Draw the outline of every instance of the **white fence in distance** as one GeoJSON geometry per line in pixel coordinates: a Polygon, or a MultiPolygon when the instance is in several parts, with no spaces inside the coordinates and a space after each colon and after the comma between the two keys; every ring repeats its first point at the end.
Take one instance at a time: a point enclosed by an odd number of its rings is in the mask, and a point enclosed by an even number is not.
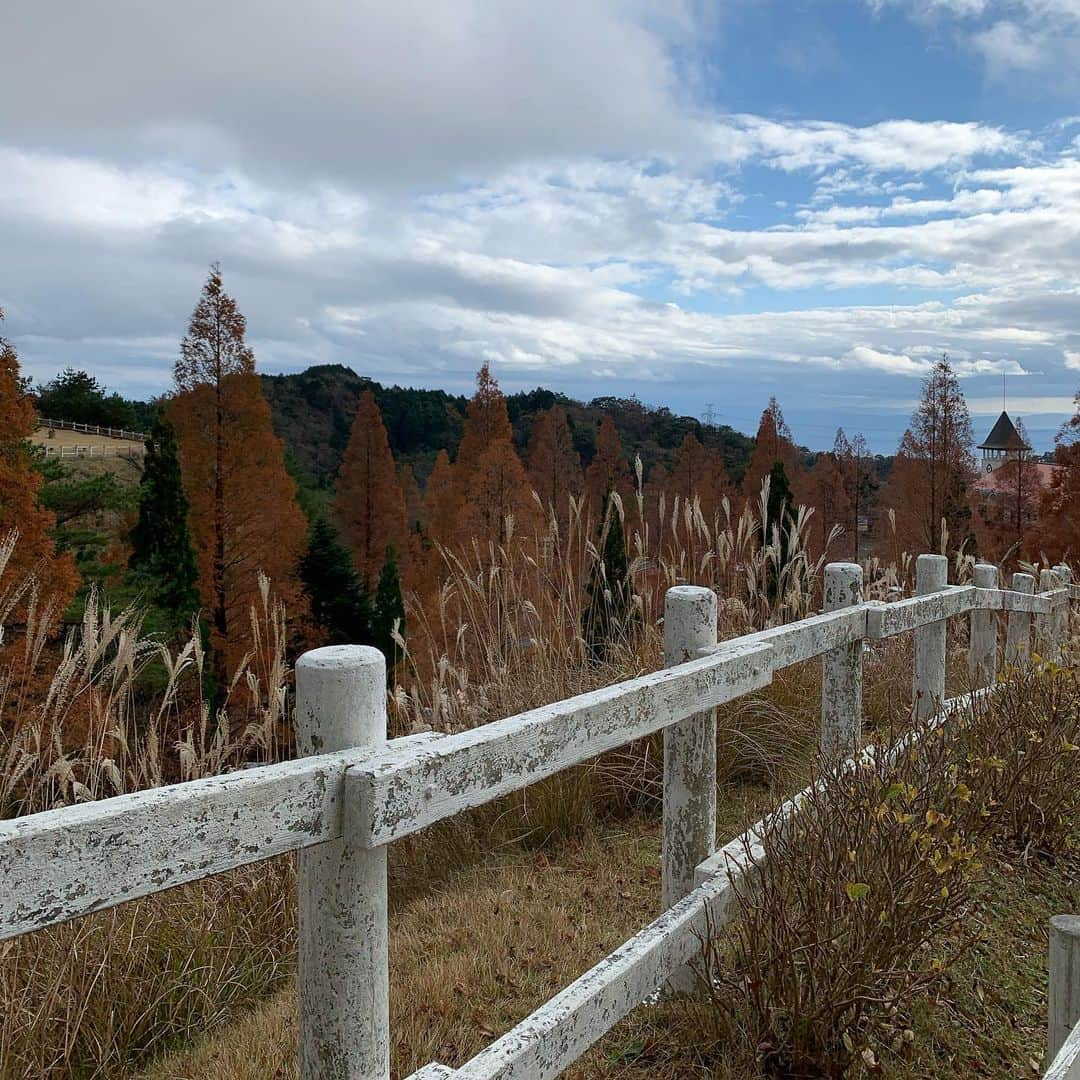
{"type": "Polygon", "coordinates": [[[118,458],[131,460],[140,459],[145,455],[145,444],[132,442],[122,446],[95,445],[50,446],[46,444],[41,447],[47,458],[69,459],[96,458],[118,458]]]}
{"type": "Polygon", "coordinates": [[[999,589],[997,568],[980,565],[973,585],[947,586],[945,557],[924,554],[917,562],[917,596],[897,603],[863,602],[860,567],[835,563],[826,568],[825,611],[820,615],[717,644],[716,599],[710,590],[683,586],[668,591],[665,606],[665,659],[669,668],[456,734],[385,739],[386,676],[382,654],[366,647],[338,646],[306,653],[297,663],[297,760],[0,821],[0,940],[291,850],[300,850],[300,1069],[303,1080],[386,1080],[390,1073],[386,853],[388,843],[662,729],[665,760],[661,916],[465,1065],[455,1069],[432,1062],[410,1080],[543,1080],[557,1075],[665,982],[689,989],[686,965],[696,956],[705,927],[723,924],[736,883],[762,854],[750,834],[715,851],[715,706],[768,686],[776,671],[820,656],[823,664],[822,744],[837,759],[859,750],[863,643],[912,631],[916,637],[913,697],[921,713],[943,706],[947,619],[967,614],[971,622],[969,663],[975,686],[992,686],[997,664],[997,610],[1009,613],[1005,657],[1056,656],[1067,634],[1069,601],[1077,592],[1064,565],[1043,574],[1038,595],[1016,574],[1011,589],[999,589]]]}
{"type": "Polygon", "coordinates": [[[142,442],[147,438],[146,433],[120,428],[106,427],[64,420],[39,417],[36,426],[40,428],[68,430],[119,439],[132,440],[142,442]]]}

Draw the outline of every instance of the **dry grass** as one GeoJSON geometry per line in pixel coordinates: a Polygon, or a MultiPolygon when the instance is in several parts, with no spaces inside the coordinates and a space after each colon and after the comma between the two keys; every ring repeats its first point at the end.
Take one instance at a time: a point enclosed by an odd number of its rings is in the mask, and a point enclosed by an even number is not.
{"type": "MultiPolygon", "coordinates": [[[[391,919],[395,1077],[401,1077],[432,1059],[458,1066],[655,916],[659,882],[656,866],[660,838],[655,824],[634,819],[528,857],[515,849],[463,871],[425,895],[401,893],[405,903],[391,919]]],[[[1037,858],[1022,862],[991,849],[987,869],[952,936],[935,941],[936,952],[960,952],[958,961],[928,992],[908,997],[876,1027],[871,1044],[875,1066],[858,1057],[849,1072],[852,1077],[886,1076],[901,1080],[1034,1075],[1045,1039],[1045,923],[1051,912],[1080,910],[1080,867],[1069,854],[1052,866],[1037,858]]],[[[715,1029],[704,1007],[681,1002],[637,1009],[564,1074],[573,1080],[678,1080],[691,1077],[755,1080],[763,1075],[754,1044],[733,1028],[726,1042],[709,1044],[703,1036],[715,1029]]],[[[291,983],[227,1027],[154,1064],[141,1080],[258,1080],[295,1077],[295,986],[291,983]]],[[[720,836],[733,836],[779,798],[777,787],[729,781],[721,790],[720,836]]],[[[802,785],[806,773],[798,769],[781,778],[784,791],[802,785]]]]}
{"type": "MultiPolygon", "coordinates": [[[[515,538],[501,551],[447,554],[438,603],[409,611],[411,657],[392,696],[397,729],[459,730],[660,666],[660,604],[666,586],[690,580],[721,591],[721,638],[814,612],[825,553],[810,554],[808,514],[798,516],[793,561],[781,571],[778,596],[763,586],[776,572],[778,538],[760,545],[761,523],[752,510],[733,520],[729,506],[707,524],[695,504],[671,506],[658,527],[640,524],[630,545],[641,618],[598,666],[580,640],[580,602],[595,554],[587,521],[539,538],[515,538]]],[[[228,1024],[288,976],[292,962],[292,885],[287,860],[138,902],[87,922],[26,937],[0,951],[2,1076],[121,1077],[199,1030],[228,1024]]],[[[83,627],[58,651],[46,639],[52,613],[37,611],[20,639],[0,642],[0,812],[12,814],[223,771],[245,762],[277,760],[290,754],[283,613],[265,591],[261,611],[253,613],[252,651],[232,684],[228,710],[212,718],[201,695],[203,659],[195,639],[175,656],[142,637],[138,612],[112,613],[92,602],[83,627]]],[[[393,893],[425,907],[425,893],[460,872],[461,903],[447,891],[444,909],[416,916],[445,931],[449,950],[475,917],[472,888],[490,871],[483,903],[491,906],[491,889],[513,888],[521,910],[543,926],[545,904],[569,914],[580,904],[580,877],[616,882],[621,862],[632,866],[637,842],[655,845],[655,830],[633,815],[656,809],[659,789],[659,740],[651,738],[393,847],[393,893]],[[564,897],[524,884],[526,872],[567,890],[564,897]],[[553,869],[556,850],[578,860],[574,873],[553,869]]],[[[765,805],[795,787],[818,731],[818,665],[779,678],[769,694],[720,713],[728,834],[737,831],[746,802],[765,805]]],[[[652,916],[657,884],[625,874],[619,904],[595,902],[604,917],[625,906],[627,922],[612,920],[611,935],[596,939],[604,919],[592,923],[550,959],[550,982],[530,982],[520,1002],[508,983],[506,1013],[484,1013],[493,1032],[580,973],[586,944],[596,958],[652,916]]],[[[910,667],[900,674],[904,647],[883,646],[868,663],[869,691],[866,710],[875,724],[910,694],[910,667]]],[[[480,1031],[455,1044],[462,1009],[493,1001],[485,963],[462,955],[459,963],[476,968],[461,993],[450,993],[446,1037],[461,1050],[490,1040],[480,1031]]],[[[868,594],[899,596],[909,581],[909,560],[898,566],[867,564],[868,594]]],[[[527,929],[520,923],[483,922],[491,964],[527,929]]],[[[0,572],[0,626],[13,589],[0,572]]],[[[402,1037],[423,1047],[419,1032],[402,1037]]]]}

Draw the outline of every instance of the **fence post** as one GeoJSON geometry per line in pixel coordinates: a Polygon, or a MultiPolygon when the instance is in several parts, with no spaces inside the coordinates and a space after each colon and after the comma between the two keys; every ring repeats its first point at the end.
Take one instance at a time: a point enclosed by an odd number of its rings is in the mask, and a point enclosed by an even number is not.
{"type": "MultiPolygon", "coordinates": [[[[933,714],[945,699],[946,620],[940,620],[915,629],[913,694],[917,718],[925,718],[933,714]]],[[[916,594],[922,596],[945,590],[947,585],[948,559],[944,555],[923,554],[918,556],[916,564],[916,594]]]]}
{"type": "Polygon", "coordinates": [[[1072,576],[1071,570],[1067,564],[1061,563],[1054,568],[1058,576],[1060,585],[1066,591],[1058,610],[1057,640],[1059,651],[1068,644],[1070,633],[1070,588],[1072,576]]]}
{"type": "MultiPolygon", "coordinates": [[[[997,664],[997,619],[991,610],[973,610],[970,615],[969,656],[969,672],[972,690],[992,685],[995,681],[997,664]]],[[[995,589],[998,583],[998,569],[994,564],[979,563],[974,566],[973,580],[976,588],[995,589]]]]}
{"type": "MultiPolygon", "coordinates": [[[[665,911],[693,890],[695,866],[715,852],[716,806],[716,712],[710,709],[664,729],[664,754],[661,907],[665,911]]],[[[697,650],[717,643],[717,596],[710,588],[678,585],[666,591],[664,621],[664,666],[671,667],[695,658],[697,650]]],[[[673,992],[692,992],[698,980],[688,967],[672,973],[667,985],[673,992]]]]}
{"type": "Polygon", "coordinates": [[[1048,1030],[1047,1037],[1048,1061],[1052,1061],[1080,1018],[1080,917],[1069,915],[1055,915],[1050,920],[1049,943],[1049,969],[1048,1030]]]}
{"type": "MultiPolygon", "coordinates": [[[[1030,624],[1031,618],[1029,612],[1012,611],[1008,613],[1005,655],[1005,665],[1016,666],[1026,662],[1030,652],[1030,624]]],[[[1032,575],[1016,571],[1012,578],[1011,591],[1027,595],[1034,595],[1035,580],[1032,575]]]]}
{"type": "MultiPolygon", "coordinates": [[[[848,645],[840,646],[825,654],[822,661],[821,732],[821,751],[826,756],[848,756],[858,749],[861,742],[863,642],[862,638],[848,645]]],[[[862,603],[862,567],[855,563],[830,563],[824,569],[823,606],[826,613],[862,603]]]]}
{"type": "MultiPolygon", "coordinates": [[[[364,850],[344,838],[304,849],[299,854],[299,1060],[301,1080],[388,1080],[390,1073],[388,940],[386,847],[364,850]]],[[[359,646],[332,646],[307,652],[297,661],[295,731],[301,756],[363,746],[378,746],[386,740],[386,673],[384,656],[378,649],[359,646]]]]}
{"type": "MultiPolygon", "coordinates": [[[[1056,640],[1057,620],[1056,608],[1052,607],[1049,613],[1036,615],[1036,650],[1043,660],[1057,660],[1057,644],[1056,640]]],[[[1039,580],[1039,592],[1044,593],[1053,591],[1059,588],[1058,575],[1053,569],[1045,568],[1040,571],[1039,580]]]]}

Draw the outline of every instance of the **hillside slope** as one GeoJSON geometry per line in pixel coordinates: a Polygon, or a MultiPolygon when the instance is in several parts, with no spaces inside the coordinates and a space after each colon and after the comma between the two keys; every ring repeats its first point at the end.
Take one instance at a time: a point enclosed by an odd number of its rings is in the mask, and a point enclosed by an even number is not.
{"type": "MultiPolygon", "coordinates": [[[[332,486],[362,392],[371,389],[380,408],[398,465],[411,464],[421,483],[427,477],[440,448],[455,454],[461,434],[468,399],[439,390],[388,387],[340,365],[321,365],[293,375],[262,375],[264,391],[271,406],[275,428],[299,467],[320,487],[332,486]]],[[[692,417],[677,416],[666,408],[652,408],[633,398],[599,398],[585,404],[542,388],[506,396],[518,450],[526,448],[535,414],[557,403],[566,409],[583,466],[593,457],[597,430],[605,413],[613,418],[629,459],[640,453],[646,475],[655,463],[669,464],[686,434],[692,432],[705,444],[722,450],[730,476],[737,481],[744,474],[754,440],[730,428],[705,425],[692,417]]]]}

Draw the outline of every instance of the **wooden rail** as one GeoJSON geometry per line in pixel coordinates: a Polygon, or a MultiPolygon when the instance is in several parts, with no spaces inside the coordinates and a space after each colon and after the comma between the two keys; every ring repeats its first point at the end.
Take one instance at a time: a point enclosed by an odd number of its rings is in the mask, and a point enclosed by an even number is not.
{"type": "MultiPolygon", "coordinates": [[[[717,644],[716,596],[710,590],[684,586],[669,591],[665,603],[665,669],[454,735],[385,740],[386,673],[382,653],[366,647],[340,646],[307,652],[297,663],[296,730],[300,759],[0,822],[0,940],[284,852],[300,850],[300,1069],[303,1080],[387,1080],[389,1069],[387,844],[653,732],[665,734],[661,917],[465,1065],[456,1069],[432,1062],[411,1080],[541,1080],[555,1076],[661,985],[691,990],[689,969],[706,926],[723,924],[738,880],[762,857],[754,829],[718,850],[715,841],[715,706],[767,686],[777,670],[818,657],[822,659],[822,747],[838,760],[860,752],[863,642],[912,631],[916,641],[913,698],[924,715],[944,707],[945,622],[963,614],[971,620],[969,660],[975,687],[993,687],[997,666],[997,611],[1008,612],[1007,659],[1020,660],[1033,648],[1053,658],[1065,640],[1071,591],[1067,567],[1044,572],[1037,595],[1030,575],[1015,575],[1010,590],[999,589],[997,568],[979,564],[972,586],[948,587],[944,556],[920,556],[917,567],[917,597],[891,604],[862,602],[862,568],[851,563],[827,566],[823,614],[717,644]]],[[[796,812],[798,796],[779,811],[796,812]]]]}

